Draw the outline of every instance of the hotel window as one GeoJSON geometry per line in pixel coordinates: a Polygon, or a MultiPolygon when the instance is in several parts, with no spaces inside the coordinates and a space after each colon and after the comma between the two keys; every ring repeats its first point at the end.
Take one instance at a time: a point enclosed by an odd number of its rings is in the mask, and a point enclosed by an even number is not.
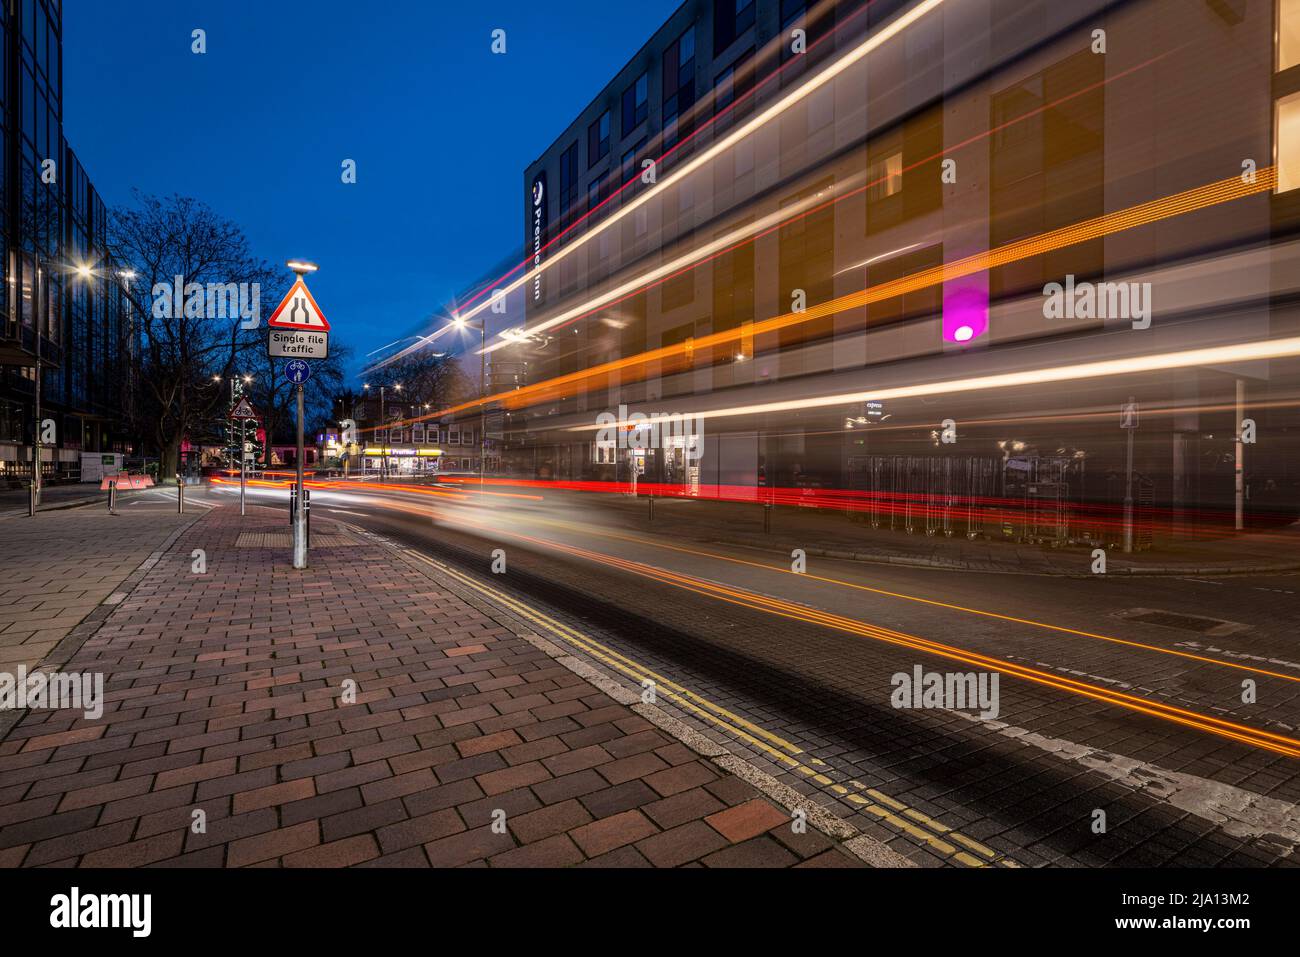
{"type": "Polygon", "coordinates": [[[695,65],[695,34],[692,26],[667,48],[663,56],[663,140],[666,147],[673,145],[682,135],[689,135],[691,130],[690,111],[695,101],[694,69],[695,65]]]}
{"type": "Polygon", "coordinates": [[[636,159],[637,153],[643,144],[638,144],[638,146],[628,150],[622,157],[621,166],[621,183],[625,184],[635,176],[637,171],[637,166],[636,159]]]}
{"type": "MultiPolygon", "coordinates": [[[[780,7],[781,28],[780,32],[781,54],[781,63],[785,63],[806,52],[810,44],[809,37],[810,31],[805,20],[806,6],[805,0],[781,0],[780,7]],[[801,53],[796,53],[794,47],[794,38],[792,34],[795,29],[801,29],[805,31],[801,53]]],[[[786,83],[786,77],[782,76],[782,84],[786,83]]]]}
{"type": "Polygon", "coordinates": [[[627,137],[638,126],[646,120],[648,113],[648,79],[647,74],[643,73],[622,94],[622,136],[627,137]]]}
{"type": "Polygon", "coordinates": [[[902,151],[896,151],[873,161],[868,165],[867,182],[868,202],[879,202],[902,191],[902,151]]]}
{"type": "Polygon", "coordinates": [[[754,0],[714,0],[714,56],[720,55],[724,51],[755,23],[756,5],[754,0]]]}
{"type": "Polygon", "coordinates": [[[609,196],[609,171],[605,172],[593,178],[588,187],[588,211],[594,210],[609,196]]]}
{"type": "Polygon", "coordinates": [[[719,73],[715,81],[714,115],[722,117],[717,121],[720,129],[733,122],[737,117],[746,115],[752,110],[753,100],[749,95],[754,88],[755,74],[752,60],[755,50],[751,48],[742,54],[727,68],[719,73]]]}
{"type": "Polygon", "coordinates": [[[1276,192],[1281,193],[1300,188],[1300,93],[1297,89],[1300,71],[1300,0],[1276,0],[1276,62],[1279,76],[1274,84],[1275,94],[1282,94],[1274,102],[1274,160],[1277,177],[1276,192]]]}
{"type": "Polygon", "coordinates": [[[562,214],[567,213],[573,206],[578,196],[578,144],[576,140],[560,157],[560,209],[562,214]]]}
{"type": "Polygon", "coordinates": [[[1300,64],[1300,0],[1277,0],[1277,68],[1279,72],[1300,64]]]}
{"type": "Polygon", "coordinates": [[[589,126],[588,135],[588,163],[589,169],[610,153],[610,115],[607,110],[600,118],[589,126]]]}
{"type": "Polygon", "coordinates": [[[1275,109],[1275,132],[1277,177],[1277,192],[1284,192],[1300,187],[1300,93],[1294,93],[1277,101],[1275,109]]]}

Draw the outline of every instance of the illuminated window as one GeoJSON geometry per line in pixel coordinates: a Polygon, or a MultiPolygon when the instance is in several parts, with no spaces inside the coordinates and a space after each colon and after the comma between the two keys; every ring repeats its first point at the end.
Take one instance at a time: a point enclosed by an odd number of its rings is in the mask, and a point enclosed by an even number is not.
{"type": "Polygon", "coordinates": [[[1300,64],[1300,0],[1277,0],[1277,41],[1278,45],[1277,58],[1277,69],[1281,71],[1300,64]]]}
{"type": "Polygon", "coordinates": [[[1275,109],[1275,126],[1276,160],[1278,179],[1277,192],[1283,192],[1300,187],[1300,93],[1294,93],[1277,101],[1275,109]]]}
{"type": "Polygon", "coordinates": [[[895,195],[902,191],[902,152],[896,152],[868,165],[868,197],[870,201],[878,201],[895,195]]]}

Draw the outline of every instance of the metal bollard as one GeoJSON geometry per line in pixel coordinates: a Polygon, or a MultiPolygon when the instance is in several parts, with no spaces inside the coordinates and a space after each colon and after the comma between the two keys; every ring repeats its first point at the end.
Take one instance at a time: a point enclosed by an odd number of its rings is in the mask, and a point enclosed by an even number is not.
{"type": "Polygon", "coordinates": [[[117,484],[116,480],[110,480],[108,487],[108,511],[110,515],[116,515],[115,509],[117,490],[117,484]]]}
{"type": "Polygon", "coordinates": [[[34,517],[37,510],[37,489],[35,481],[29,482],[29,517],[34,517]]]}
{"type": "Polygon", "coordinates": [[[310,488],[304,488],[303,497],[306,547],[310,549],[311,531],[311,515],[310,492],[310,488]]]}
{"type": "Polygon", "coordinates": [[[290,483],[290,490],[288,516],[288,524],[292,527],[294,523],[297,498],[297,483],[290,483]]]}
{"type": "Polygon", "coordinates": [[[648,498],[648,521],[653,522],[654,518],[654,511],[655,497],[651,494],[648,498]]]}
{"type": "Polygon", "coordinates": [[[178,491],[178,514],[183,514],[184,510],[184,487],[182,475],[178,473],[176,476],[178,491]]]}

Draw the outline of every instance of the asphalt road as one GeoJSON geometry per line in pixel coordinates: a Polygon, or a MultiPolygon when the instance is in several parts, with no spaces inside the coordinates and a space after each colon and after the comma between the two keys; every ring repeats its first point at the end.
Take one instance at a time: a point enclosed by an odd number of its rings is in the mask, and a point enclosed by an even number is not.
{"type": "MultiPolygon", "coordinates": [[[[490,497],[460,492],[315,491],[314,513],[378,534],[452,568],[492,599],[517,604],[577,636],[578,654],[617,664],[631,682],[652,675],[666,710],[922,865],[1288,866],[1300,841],[1300,650],[1294,647],[1294,623],[1300,619],[1300,575],[1195,579],[1062,578],[960,572],[811,558],[800,574],[783,555],[655,533],[641,512],[607,506],[596,496],[500,490],[490,497]],[[917,670],[950,674],[999,675],[994,708],[912,707],[925,702],[895,692],[917,670]],[[495,549],[503,551],[505,571],[492,572],[495,549]]],[[[283,500],[283,491],[258,490],[255,501],[283,500]]]]}

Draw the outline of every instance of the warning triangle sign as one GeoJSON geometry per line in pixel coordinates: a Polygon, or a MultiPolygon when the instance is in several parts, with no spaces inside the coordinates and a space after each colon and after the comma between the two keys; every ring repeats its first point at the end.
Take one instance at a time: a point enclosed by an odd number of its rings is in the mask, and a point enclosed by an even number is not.
{"type": "Polygon", "coordinates": [[[246,398],[241,398],[232,410],[229,417],[237,419],[241,418],[246,419],[254,419],[257,417],[255,412],[246,398]]]}
{"type": "Polygon", "coordinates": [[[299,277],[268,320],[268,326],[275,328],[306,330],[321,332],[329,331],[330,325],[312,296],[303,279],[299,277]]]}

